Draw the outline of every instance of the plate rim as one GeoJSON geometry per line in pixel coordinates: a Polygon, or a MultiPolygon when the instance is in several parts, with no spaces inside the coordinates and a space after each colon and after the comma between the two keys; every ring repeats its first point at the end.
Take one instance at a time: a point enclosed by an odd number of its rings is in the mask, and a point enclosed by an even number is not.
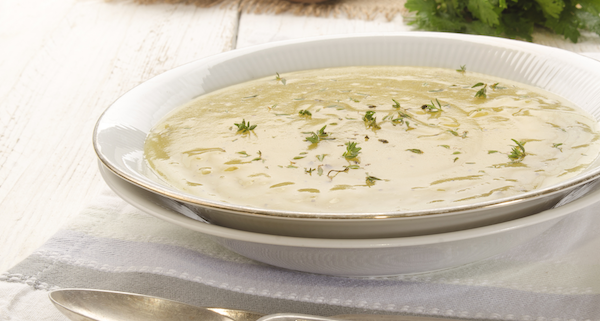
{"type": "Polygon", "coordinates": [[[431,216],[450,216],[466,212],[505,206],[509,204],[522,203],[531,200],[560,193],[596,179],[600,176],[600,167],[570,179],[548,187],[508,197],[478,203],[431,209],[399,212],[395,211],[363,213],[307,212],[300,212],[289,210],[274,210],[226,203],[195,196],[155,182],[149,179],[147,183],[133,177],[123,170],[102,152],[98,137],[101,130],[101,125],[106,115],[114,110],[110,109],[124,97],[135,91],[142,90],[146,86],[159,82],[164,78],[172,77],[203,65],[226,61],[250,53],[296,44],[314,43],[331,40],[379,37],[441,38],[457,40],[480,44],[490,45],[507,49],[518,49],[527,52],[543,52],[548,55],[557,54],[562,54],[596,63],[600,74],[600,61],[562,49],[531,43],[508,39],[486,36],[436,32],[410,31],[412,32],[383,32],[331,35],[301,38],[266,43],[233,50],[217,54],[196,60],[172,69],[153,77],[128,91],[116,100],[99,117],[93,131],[93,144],[94,150],[102,163],[113,172],[129,182],[154,193],[166,195],[176,200],[203,207],[220,210],[232,211],[239,215],[310,219],[354,220],[371,219],[375,216],[386,218],[400,219],[404,218],[411,219],[421,218],[425,219],[431,216]],[[414,216],[415,211],[420,214],[414,216]]]}

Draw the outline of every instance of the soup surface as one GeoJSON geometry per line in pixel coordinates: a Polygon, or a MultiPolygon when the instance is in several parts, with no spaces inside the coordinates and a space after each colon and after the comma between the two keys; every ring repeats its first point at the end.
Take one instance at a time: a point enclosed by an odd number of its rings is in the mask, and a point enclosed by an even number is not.
{"type": "Polygon", "coordinates": [[[170,113],[147,135],[145,157],[151,168],[169,184],[183,191],[211,200],[258,208],[317,213],[380,213],[441,208],[503,198],[545,187],[574,176],[585,169],[598,155],[600,148],[597,121],[569,102],[530,86],[467,71],[417,67],[371,66],[312,70],[275,75],[219,90],[202,96],[170,113]]]}

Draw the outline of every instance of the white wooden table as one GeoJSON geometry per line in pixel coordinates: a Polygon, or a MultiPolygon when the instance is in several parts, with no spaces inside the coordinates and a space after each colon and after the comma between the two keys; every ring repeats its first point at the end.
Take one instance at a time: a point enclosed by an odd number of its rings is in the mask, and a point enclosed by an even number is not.
{"type": "MultiPolygon", "coordinates": [[[[77,215],[81,208],[103,188],[104,184],[98,172],[91,139],[95,122],[103,110],[122,94],[147,79],[186,62],[225,51],[266,42],[318,35],[375,31],[410,31],[399,16],[391,22],[380,16],[371,21],[336,18],[299,17],[288,14],[239,14],[237,8],[199,8],[189,5],[157,5],[143,6],[128,1],[78,0],[0,0],[0,273],[19,262],[44,242],[68,220],[77,215]]],[[[600,36],[588,35],[577,45],[552,35],[538,32],[534,42],[584,53],[600,58],[600,36]]]]}

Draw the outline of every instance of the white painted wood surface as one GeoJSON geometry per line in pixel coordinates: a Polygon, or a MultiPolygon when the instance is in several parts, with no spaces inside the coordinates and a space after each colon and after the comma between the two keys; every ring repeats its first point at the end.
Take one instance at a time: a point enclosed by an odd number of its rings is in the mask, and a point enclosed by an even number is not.
{"type": "Polygon", "coordinates": [[[107,2],[100,0],[2,0],[0,4],[0,137],[0,271],[6,270],[28,255],[56,232],[61,225],[76,215],[104,184],[99,176],[91,141],[93,127],[101,112],[123,93],[140,83],[162,72],[195,59],[232,49],[235,42],[239,18],[237,10],[205,9],[182,5],[164,5],[142,6],[127,2],[107,2]]]}
{"type": "MultiPolygon", "coordinates": [[[[55,233],[66,221],[76,216],[80,209],[105,186],[99,175],[91,142],[92,129],[97,118],[117,97],[138,84],[162,72],[195,59],[225,51],[266,42],[318,35],[376,31],[410,31],[400,17],[388,22],[382,17],[370,21],[335,18],[300,17],[287,14],[279,15],[239,14],[236,8],[200,8],[188,5],[138,5],[128,1],[78,0],[0,0],[0,130],[0,273],[23,259],[55,233]]],[[[588,54],[600,58],[600,37],[590,34],[580,44],[572,44],[554,35],[537,33],[535,42],[588,54]]]]}

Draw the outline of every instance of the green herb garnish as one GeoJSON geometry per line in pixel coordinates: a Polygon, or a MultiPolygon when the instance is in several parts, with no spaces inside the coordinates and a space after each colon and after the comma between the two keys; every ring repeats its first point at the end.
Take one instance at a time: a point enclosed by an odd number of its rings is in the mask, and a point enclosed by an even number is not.
{"type": "Polygon", "coordinates": [[[518,141],[514,139],[510,139],[517,145],[512,148],[511,152],[508,156],[511,160],[516,161],[520,161],[526,156],[525,147],[524,149],[525,142],[518,141]]]}
{"type": "Polygon", "coordinates": [[[318,143],[319,141],[328,139],[331,140],[331,138],[326,138],[330,135],[324,131],[327,125],[325,125],[315,133],[315,132],[309,133],[312,135],[308,137],[306,137],[306,140],[314,144],[318,143]]]}
{"type": "Polygon", "coordinates": [[[380,180],[382,179],[372,176],[371,176],[367,174],[366,179],[366,185],[369,186],[375,185],[376,181],[380,180]]]}
{"type": "Polygon", "coordinates": [[[233,123],[238,127],[238,131],[237,132],[245,133],[255,129],[258,126],[256,125],[250,125],[250,122],[245,123],[245,119],[243,119],[241,123],[233,123]]]}
{"type": "Polygon", "coordinates": [[[319,137],[316,133],[312,133],[311,136],[306,137],[305,139],[310,142],[314,144],[318,143],[320,141],[319,137]]]}
{"type": "Polygon", "coordinates": [[[406,150],[411,152],[414,153],[419,154],[423,154],[424,152],[419,149],[406,149],[406,150]]]}
{"type": "Polygon", "coordinates": [[[458,68],[456,71],[461,73],[465,73],[466,71],[466,65],[461,65],[459,70],[458,68]]]}
{"type": "Polygon", "coordinates": [[[438,112],[442,111],[442,107],[441,104],[437,98],[436,97],[437,107],[433,101],[431,101],[431,104],[426,104],[421,107],[423,110],[427,110],[429,112],[438,112]]]}
{"type": "Polygon", "coordinates": [[[407,22],[421,30],[478,34],[516,39],[533,40],[532,34],[535,27],[541,27],[554,32],[577,43],[581,35],[580,31],[587,30],[600,34],[600,15],[600,4],[593,0],[538,0],[534,1],[520,0],[493,0],[454,0],[450,1],[434,0],[407,0],[405,6],[415,16],[407,22]]]}
{"type": "Polygon", "coordinates": [[[286,79],[281,77],[278,72],[277,74],[276,72],[276,76],[275,80],[278,81],[282,81],[280,82],[284,85],[286,85],[286,79]]]}
{"type": "Polygon", "coordinates": [[[376,117],[374,117],[375,111],[367,111],[363,118],[362,118],[367,128],[380,129],[381,127],[377,124],[376,119],[376,117]]]}
{"type": "Polygon", "coordinates": [[[394,103],[392,106],[394,108],[399,108],[401,107],[399,103],[394,99],[392,99],[394,103]]]}
{"type": "Polygon", "coordinates": [[[478,87],[483,86],[481,89],[476,92],[475,97],[478,98],[487,98],[487,84],[485,84],[480,82],[471,87],[471,88],[475,88],[478,87]]]}
{"type": "Polygon", "coordinates": [[[559,149],[562,153],[562,147],[559,147],[563,145],[563,143],[553,143],[553,146],[551,147],[559,149]]]}
{"type": "Polygon", "coordinates": [[[264,163],[264,160],[262,158],[262,153],[259,149],[258,153],[258,157],[257,157],[251,160],[254,161],[258,161],[263,160],[264,163]]]}
{"type": "Polygon", "coordinates": [[[312,116],[312,113],[310,111],[306,110],[300,110],[299,113],[301,116],[305,116],[310,117],[312,116]]]}
{"type": "Polygon", "coordinates": [[[346,148],[346,152],[344,152],[342,156],[346,158],[347,159],[352,159],[357,157],[360,152],[360,151],[362,148],[361,147],[357,147],[357,142],[348,142],[344,145],[348,146],[346,148]]]}

